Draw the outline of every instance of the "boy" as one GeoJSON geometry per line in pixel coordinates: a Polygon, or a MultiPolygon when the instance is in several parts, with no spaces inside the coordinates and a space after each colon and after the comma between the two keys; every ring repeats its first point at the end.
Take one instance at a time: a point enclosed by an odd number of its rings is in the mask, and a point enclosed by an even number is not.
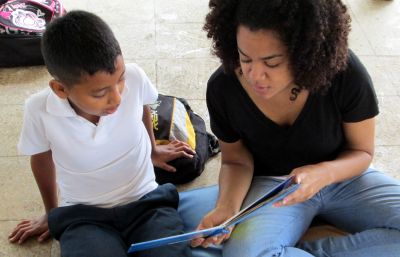
{"type": "MultiPolygon", "coordinates": [[[[57,19],[48,26],[42,40],[42,51],[48,71],[54,78],[49,83],[50,87],[30,97],[26,103],[23,129],[18,146],[21,153],[31,156],[31,167],[43,199],[46,214],[37,219],[21,222],[9,236],[10,242],[22,243],[31,236],[39,235],[38,241],[42,241],[49,237],[49,233],[60,242],[62,256],[87,256],[106,257],[127,256],[126,251],[131,243],[178,234],[183,231],[183,225],[176,210],[179,198],[175,187],[170,184],[158,186],[155,179],[151,156],[156,166],[166,167],[166,161],[183,156],[190,158],[195,153],[184,143],[178,142],[156,149],[149,107],[157,98],[157,92],[143,71],[135,64],[125,65],[118,42],[105,22],[93,14],[82,11],[72,11],[65,16],[57,19]],[[61,207],[58,207],[57,188],[59,192],[61,207]]],[[[134,256],[191,256],[188,246],[185,243],[141,252],[134,256]]]]}

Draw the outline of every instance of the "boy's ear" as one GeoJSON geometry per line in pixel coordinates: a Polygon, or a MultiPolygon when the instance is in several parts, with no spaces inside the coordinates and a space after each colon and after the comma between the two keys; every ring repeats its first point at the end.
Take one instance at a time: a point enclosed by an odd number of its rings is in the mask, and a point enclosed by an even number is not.
{"type": "Polygon", "coordinates": [[[52,79],[51,81],[50,79],[49,85],[52,90],[56,95],[62,99],[67,99],[68,95],[68,89],[65,85],[58,81],[54,79],[52,79]]]}

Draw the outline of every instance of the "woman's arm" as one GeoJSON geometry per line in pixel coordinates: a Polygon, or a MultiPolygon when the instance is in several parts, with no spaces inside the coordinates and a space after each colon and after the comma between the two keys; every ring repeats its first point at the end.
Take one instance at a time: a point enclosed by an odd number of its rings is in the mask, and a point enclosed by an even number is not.
{"type": "Polygon", "coordinates": [[[368,168],[373,158],[374,150],[375,126],[375,118],[371,118],[363,121],[351,123],[343,123],[343,128],[347,143],[344,150],[335,160],[323,162],[313,165],[308,165],[294,169],[291,174],[295,176],[295,181],[300,184],[299,189],[285,198],[282,202],[278,203],[276,206],[293,204],[305,201],[311,198],[324,187],[334,183],[340,182],[358,176],[368,168]]]}
{"type": "Polygon", "coordinates": [[[250,186],[252,180],[254,168],[252,155],[250,153],[240,139],[239,141],[232,143],[228,143],[219,141],[221,152],[221,166],[219,178],[219,197],[215,208],[223,208],[230,211],[235,214],[239,211],[250,186]]]}
{"type": "Polygon", "coordinates": [[[340,154],[336,160],[320,163],[324,167],[330,175],[330,184],[343,181],[359,175],[367,169],[371,163],[373,158],[374,152],[375,126],[375,118],[371,118],[360,122],[350,123],[343,123],[343,127],[347,143],[345,150],[340,154]]]}
{"type": "MultiPolygon", "coordinates": [[[[237,213],[240,209],[244,199],[249,189],[252,180],[254,168],[252,156],[240,139],[239,141],[232,143],[228,143],[221,141],[219,141],[221,152],[221,166],[219,178],[219,196],[214,210],[213,210],[204,217],[197,228],[198,229],[204,229],[219,225],[237,213]]],[[[206,248],[210,243],[219,244],[225,239],[229,238],[229,234],[224,234],[224,235],[207,239],[201,238],[193,240],[191,244],[194,247],[201,245],[206,248]]]]}

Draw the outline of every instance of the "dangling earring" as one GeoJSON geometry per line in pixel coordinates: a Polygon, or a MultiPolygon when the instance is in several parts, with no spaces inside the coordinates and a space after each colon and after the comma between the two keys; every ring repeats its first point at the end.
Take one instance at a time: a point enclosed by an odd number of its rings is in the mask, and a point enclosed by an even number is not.
{"type": "Polygon", "coordinates": [[[295,101],[300,93],[301,92],[301,88],[297,85],[293,85],[295,86],[291,89],[291,92],[290,101],[295,101]]]}

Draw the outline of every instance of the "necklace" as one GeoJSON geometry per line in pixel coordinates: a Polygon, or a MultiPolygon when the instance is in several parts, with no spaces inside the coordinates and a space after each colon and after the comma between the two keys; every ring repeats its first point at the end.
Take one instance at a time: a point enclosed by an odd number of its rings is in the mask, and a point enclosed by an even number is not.
{"type": "Polygon", "coordinates": [[[295,101],[300,93],[301,93],[302,88],[297,85],[293,85],[295,86],[291,89],[291,95],[289,99],[291,100],[289,101],[295,101]]]}

